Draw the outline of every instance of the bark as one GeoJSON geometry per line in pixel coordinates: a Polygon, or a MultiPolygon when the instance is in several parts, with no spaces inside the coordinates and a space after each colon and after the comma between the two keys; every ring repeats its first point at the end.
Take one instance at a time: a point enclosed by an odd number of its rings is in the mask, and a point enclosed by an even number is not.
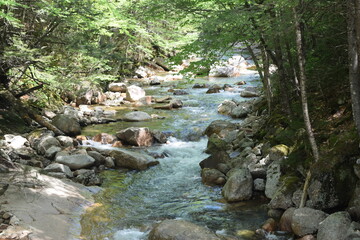
{"type": "Polygon", "coordinates": [[[263,72],[264,72],[263,76],[264,80],[263,81],[265,88],[266,95],[268,106],[268,110],[269,114],[271,113],[272,109],[272,101],[273,95],[272,88],[270,80],[270,69],[269,71],[270,66],[269,61],[269,57],[265,49],[261,49],[262,54],[263,66],[263,72]]]}
{"type": "MultiPolygon", "coordinates": [[[[299,69],[299,74],[300,88],[302,107],[304,122],[306,130],[312,151],[315,163],[319,160],[319,153],[318,148],[312,128],[308,109],[308,105],[306,87],[305,61],[304,52],[303,36],[302,29],[298,14],[296,9],[293,9],[294,13],[296,40],[297,53],[299,69]]],[[[311,178],[311,171],[309,170],[307,174],[306,180],[304,186],[303,193],[300,205],[300,208],[304,207],[306,199],[307,193],[307,189],[309,185],[311,178]]]]}
{"type": "Polygon", "coordinates": [[[52,131],[57,135],[65,135],[65,134],[53,125],[47,121],[40,115],[36,113],[31,109],[27,107],[24,106],[21,101],[16,98],[10,92],[6,90],[2,90],[1,92],[0,90],[0,98],[1,100],[6,102],[8,107],[13,109],[14,110],[19,114],[21,118],[23,118],[26,122],[31,123],[31,119],[33,120],[42,126],[52,131]]]}
{"type": "Polygon", "coordinates": [[[249,53],[253,60],[259,74],[261,81],[263,81],[264,83],[264,78],[263,71],[259,64],[258,59],[254,52],[249,43],[246,43],[246,46],[249,53]]]}
{"type": "Polygon", "coordinates": [[[349,76],[351,95],[352,109],[354,121],[357,129],[358,134],[360,137],[360,65],[359,67],[360,61],[359,57],[360,49],[360,15],[360,0],[347,0],[348,20],[348,43],[349,65],[349,76]]]}

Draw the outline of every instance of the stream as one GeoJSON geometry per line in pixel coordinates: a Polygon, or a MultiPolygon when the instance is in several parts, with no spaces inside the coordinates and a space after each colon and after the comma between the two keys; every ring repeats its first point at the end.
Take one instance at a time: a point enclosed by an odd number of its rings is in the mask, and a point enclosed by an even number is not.
{"type": "MultiPolygon", "coordinates": [[[[87,126],[82,132],[90,137],[102,132],[113,134],[120,130],[131,126],[146,127],[170,133],[172,136],[167,144],[152,146],[146,150],[150,152],[165,153],[166,157],[159,160],[160,164],[145,171],[128,171],[111,170],[103,172],[104,182],[103,186],[104,190],[95,196],[96,204],[88,209],[81,222],[82,232],[82,239],[135,240],[145,240],[153,225],[165,219],[184,219],[207,227],[224,236],[230,236],[234,239],[254,239],[254,231],[260,227],[267,218],[266,211],[266,200],[260,197],[250,201],[233,204],[228,204],[223,200],[220,187],[213,187],[205,186],[201,182],[199,162],[209,156],[204,153],[207,143],[207,139],[199,136],[212,121],[220,119],[227,119],[235,122],[240,120],[235,120],[217,113],[217,106],[226,99],[235,99],[239,101],[246,101],[241,98],[237,86],[233,92],[225,91],[214,94],[205,94],[208,88],[198,89],[191,88],[196,83],[218,84],[222,87],[225,83],[233,85],[237,82],[242,81],[248,83],[242,87],[256,86],[260,85],[256,72],[249,71],[239,77],[229,78],[198,78],[195,82],[179,81],[166,82],[159,86],[152,86],[144,87],[146,94],[156,97],[161,97],[172,94],[166,91],[170,88],[182,88],[190,94],[173,97],[183,100],[184,107],[180,109],[168,110],[156,110],[149,106],[137,108],[138,110],[166,117],[165,119],[155,119],[148,122],[117,122],[104,125],[87,126]]],[[[117,117],[134,109],[117,108],[117,117]]]]}

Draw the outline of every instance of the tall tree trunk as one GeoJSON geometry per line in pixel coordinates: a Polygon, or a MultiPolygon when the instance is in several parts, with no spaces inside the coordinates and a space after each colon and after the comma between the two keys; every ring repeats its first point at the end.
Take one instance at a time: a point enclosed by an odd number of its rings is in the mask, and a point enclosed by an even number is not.
{"type": "MultiPolygon", "coordinates": [[[[307,94],[306,89],[305,61],[303,40],[303,35],[301,23],[296,8],[293,9],[294,13],[295,28],[296,38],[296,42],[298,62],[299,67],[300,89],[302,105],[303,116],[306,130],[311,147],[315,163],[319,160],[319,153],[318,149],[313,130],[312,129],[308,108],[307,94]]],[[[304,207],[306,201],[307,193],[307,189],[309,185],[311,178],[311,171],[309,170],[305,181],[302,198],[301,197],[300,207],[304,207]]],[[[300,6],[302,6],[304,0],[300,0],[300,6]]]]}
{"type": "Polygon", "coordinates": [[[266,96],[268,105],[268,110],[269,114],[271,113],[272,109],[272,101],[273,95],[272,88],[270,80],[270,66],[269,57],[266,50],[262,48],[261,49],[263,65],[263,83],[265,87],[266,92],[266,96]]]}
{"type": "Polygon", "coordinates": [[[360,137],[360,65],[359,67],[360,61],[359,57],[360,55],[360,0],[347,0],[348,20],[348,43],[349,65],[349,76],[351,95],[352,108],[354,121],[359,135],[360,137]]]}
{"type": "Polygon", "coordinates": [[[251,56],[253,60],[260,77],[261,81],[265,80],[264,79],[263,72],[263,67],[262,69],[259,63],[258,59],[253,50],[250,44],[251,43],[246,42],[246,47],[251,56]]]}

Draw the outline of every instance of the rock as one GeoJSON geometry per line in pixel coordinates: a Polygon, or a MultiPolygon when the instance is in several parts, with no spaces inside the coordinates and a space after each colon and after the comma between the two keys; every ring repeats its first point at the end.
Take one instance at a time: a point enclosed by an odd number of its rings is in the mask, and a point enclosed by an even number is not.
{"type": "Polygon", "coordinates": [[[54,146],[52,146],[48,149],[47,149],[44,156],[49,159],[51,160],[55,157],[56,153],[61,151],[62,149],[60,147],[54,146]]]}
{"type": "Polygon", "coordinates": [[[104,156],[98,152],[96,151],[88,151],[87,154],[93,158],[95,159],[95,165],[97,166],[105,164],[106,160],[104,156]]]}
{"type": "Polygon", "coordinates": [[[152,229],[149,235],[149,240],[173,240],[177,239],[186,240],[222,240],[208,229],[183,220],[165,220],[152,229]]]}
{"type": "Polygon", "coordinates": [[[167,142],[167,138],[166,134],[165,134],[162,132],[157,130],[153,130],[152,132],[151,130],[151,133],[155,141],[159,143],[163,144],[167,142]]]}
{"type": "Polygon", "coordinates": [[[155,99],[156,104],[157,103],[171,103],[169,102],[173,99],[172,98],[171,96],[166,96],[161,98],[155,99]]]}
{"type": "Polygon", "coordinates": [[[280,209],[269,209],[267,213],[268,217],[273,218],[279,220],[280,220],[281,216],[283,215],[284,211],[280,209]]]}
{"type": "Polygon", "coordinates": [[[276,192],[274,194],[269,204],[267,205],[271,208],[276,209],[284,209],[284,210],[294,206],[292,199],[293,194],[294,192],[297,188],[299,184],[300,180],[298,177],[290,175],[286,175],[281,177],[281,180],[280,185],[276,192]]]}
{"type": "Polygon", "coordinates": [[[52,119],[57,115],[51,110],[47,109],[43,109],[42,111],[42,115],[48,118],[48,119],[52,119]]]}
{"type": "Polygon", "coordinates": [[[169,104],[171,107],[172,108],[182,108],[183,106],[183,102],[181,100],[177,99],[172,99],[169,103],[169,104]]]}
{"type": "Polygon", "coordinates": [[[123,119],[124,121],[131,122],[135,122],[146,121],[151,120],[151,116],[148,113],[140,111],[134,111],[132,112],[126,113],[123,119]]]}
{"type": "Polygon", "coordinates": [[[222,87],[216,84],[212,85],[207,91],[206,94],[219,93],[222,88],[222,87]]]}
{"type": "Polygon", "coordinates": [[[68,136],[57,136],[56,139],[60,142],[61,146],[66,147],[64,148],[68,147],[72,147],[74,146],[74,142],[73,138],[72,138],[68,136]]]}
{"type": "Polygon", "coordinates": [[[152,157],[148,155],[130,151],[126,150],[110,150],[109,154],[114,160],[115,166],[119,168],[127,168],[137,170],[145,170],[150,167],[159,164],[159,162],[157,161],[152,157]]]}
{"type": "Polygon", "coordinates": [[[309,208],[300,208],[295,210],[292,218],[292,222],[291,226],[292,230],[296,235],[301,237],[309,234],[313,234],[317,232],[319,227],[320,222],[321,222],[329,215],[321,211],[309,208]]]}
{"type": "Polygon", "coordinates": [[[99,176],[97,176],[94,170],[82,169],[81,169],[74,172],[74,176],[76,176],[74,179],[74,181],[78,182],[86,186],[101,185],[102,181],[99,176]]]}
{"type": "Polygon", "coordinates": [[[282,231],[288,232],[292,232],[291,223],[292,225],[292,218],[296,209],[297,208],[288,208],[283,214],[280,219],[279,225],[279,229],[282,231]]]}
{"type": "Polygon", "coordinates": [[[270,165],[269,166],[267,172],[267,179],[265,189],[265,194],[267,198],[272,199],[280,186],[280,178],[281,176],[280,165],[278,162],[274,162],[270,165]]]}
{"type": "Polygon", "coordinates": [[[136,76],[140,78],[146,78],[155,74],[152,70],[146,67],[140,66],[135,72],[136,76]]]}
{"type": "Polygon", "coordinates": [[[103,144],[112,144],[117,140],[116,136],[105,133],[100,133],[96,135],[91,139],[96,142],[101,142],[103,144]]]}
{"type": "Polygon", "coordinates": [[[120,141],[116,141],[110,146],[114,147],[118,147],[116,148],[123,147],[123,143],[120,141]]]}
{"type": "Polygon", "coordinates": [[[346,235],[351,223],[350,215],[346,212],[336,212],[327,217],[326,219],[321,222],[320,221],[317,237],[318,240],[344,240],[346,239],[346,235]]]}
{"type": "Polygon", "coordinates": [[[228,121],[224,120],[215,120],[207,127],[204,133],[206,135],[209,137],[214,133],[215,133],[221,137],[224,137],[220,135],[219,135],[221,131],[228,130],[228,131],[232,131],[237,129],[237,125],[228,121]]]}
{"type": "Polygon", "coordinates": [[[7,134],[5,135],[4,136],[5,140],[9,147],[13,148],[14,149],[18,149],[28,146],[29,143],[27,139],[21,136],[16,136],[11,134],[7,134]]]}
{"type": "Polygon", "coordinates": [[[55,162],[63,164],[68,166],[72,170],[76,170],[93,166],[95,163],[96,162],[95,159],[88,155],[81,154],[77,154],[75,155],[62,156],[58,156],[55,158],[55,162]]]}
{"type": "Polygon", "coordinates": [[[265,189],[265,180],[260,178],[258,178],[254,180],[254,190],[259,191],[264,191],[265,189]]]}
{"type": "Polygon", "coordinates": [[[236,103],[230,100],[225,100],[225,101],[221,103],[218,107],[218,113],[226,115],[230,115],[230,113],[231,113],[233,109],[237,107],[236,103]]]}
{"type": "Polygon", "coordinates": [[[214,66],[210,69],[209,76],[212,77],[235,77],[240,75],[241,73],[240,74],[241,69],[235,66],[228,66],[230,65],[225,66],[217,65],[218,66],[214,66]]]}
{"type": "Polygon", "coordinates": [[[49,165],[43,170],[47,172],[51,172],[64,173],[67,177],[71,178],[73,177],[73,173],[71,171],[69,167],[63,164],[57,163],[53,163],[49,165]]]}
{"type": "Polygon", "coordinates": [[[106,157],[105,160],[105,164],[104,162],[105,167],[110,168],[114,168],[115,166],[114,159],[111,157],[106,157]]]}
{"type": "Polygon", "coordinates": [[[124,142],[130,145],[137,146],[151,146],[154,140],[149,128],[147,128],[131,127],[116,133],[116,137],[123,142],[124,142]]]}
{"type": "Polygon", "coordinates": [[[345,239],[348,240],[359,240],[360,238],[360,223],[356,222],[352,222],[347,232],[346,237],[345,239]]]}
{"type": "Polygon", "coordinates": [[[271,218],[267,219],[265,223],[262,225],[262,229],[266,231],[267,232],[273,232],[277,230],[277,223],[275,219],[271,218]]]}
{"type": "MultiPolygon", "coordinates": [[[[259,163],[250,163],[248,166],[249,169],[251,174],[254,179],[258,178],[260,179],[264,179],[266,178],[266,174],[267,170],[266,166],[263,165],[259,163]]],[[[266,189],[262,190],[263,191],[266,189]]],[[[265,185],[264,186],[265,188],[265,185]]]]}
{"type": "Polygon", "coordinates": [[[145,91],[141,88],[137,86],[133,85],[132,85],[128,87],[126,93],[126,100],[132,102],[138,101],[139,100],[144,97],[145,97],[145,91]]]}
{"type": "Polygon", "coordinates": [[[283,157],[287,156],[289,153],[289,147],[283,144],[279,144],[281,145],[277,145],[271,148],[269,153],[270,161],[279,161],[283,159],[283,157]]]}
{"type": "Polygon", "coordinates": [[[238,85],[242,86],[240,85],[245,85],[247,83],[244,81],[240,81],[234,84],[238,85]]]}
{"type": "Polygon", "coordinates": [[[161,83],[159,79],[154,79],[150,81],[149,85],[151,86],[160,85],[161,83]]]}
{"type": "Polygon", "coordinates": [[[174,90],[173,95],[188,95],[189,93],[184,90],[180,89],[176,89],[178,90],[174,90]]]}
{"type": "Polygon", "coordinates": [[[38,153],[44,155],[49,148],[53,146],[60,147],[61,145],[59,141],[54,137],[50,135],[47,135],[41,138],[40,139],[36,147],[38,149],[36,149],[38,153]]]}
{"type": "Polygon", "coordinates": [[[230,145],[221,138],[219,138],[219,136],[215,134],[212,134],[208,140],[207,147],[204,153],[213,154],[220,151],[226,151],[231,149],[231,145],[230,145]]]}
{"type": "Polygon", "coordinates": [[[52,120],[52,124],[58,128],[60,130],[66,134],[70,136],[74,136],[82,134],[81,133],[81,128],[79,122],[74,118],[64,114],[59,114],[52,120]]]}
{"type": "Polygon", "coordinates": [[[172,105],[170,104],[166,104],[164,105],[160,105],[152,107],[155,109],[167,110],[171,110],[172,109],[172,105]]]}
{"type": "Polygon", "coordinates": [[[353,220],[358,221],[360,220],[360,181],[358,181],[355,187],[355,189],[353,193],[353,195],[349,202],[347,210],[350,214],[353,220]]]}
{"type": "Polygon", "coordinates": [[[302,189],[298,189],[293,193],[292,200],[292,201],[296,207],[297,208],[299,208],[303,192],[303,190],[302,189]]]}
{"type": "Polygon", "coordinates": [[[212,186],[217,185],[223,186],[224,185],[226,181],[226,177],[223,173],[216,169],[203,168],[201,172],[202,182],[206,185],[212,186]]]}
{"type": "Polygon", "coordinates": [[[316,240],[317,238],[313,235],[306,235],[302,237],[296,240],[316,240]]]}
{"type": "Polygon", "coordinates": [[[220,152],[215,152],[214,154],[203,160],[199,163],[199,164],[202,169],[205,168],[217,169],[220,170],[220,165],[223,164],[227,164],[230,160],[230,158],[228,154],[224,151],[218,151],[220,152]]]}
{"type": "Polygon", "coordinates": [[[248,169],[237,169],[233,170],[228,173],[229,177],[228,181],[227,181],[222,190],[222,193],[225,199],[229,202],[248,200],[252,197],[252,193],[253,181],[252,177],[248,169]]]}
{"type": "Polygon", "coordinates": [[[127,87],[125,83],[110,83],[108,86],[109,91],[114,92],[119,92],[126,93],[127,89],[127,87]]]}
{"type": "Polygon", "coordinates": [[[203,83],[204,84],[197,83],[193,85],[193,88],[206,88],[209,86],[207,84],[203,83]]]}
{"type": "Polygon", "coordinates": [[[230,114],[231,117],[236,118],[245,118],[251,111],[251,105],[247,104],[241,104],[237,106],[238,107],[233,108],[230,114]]]}
{"type": "Polygon", "coordinates": [[[246,98],[259,97],[259,94],[255,92],[247,91],[242,91],[240,94],[241,97],[246,98]]]}

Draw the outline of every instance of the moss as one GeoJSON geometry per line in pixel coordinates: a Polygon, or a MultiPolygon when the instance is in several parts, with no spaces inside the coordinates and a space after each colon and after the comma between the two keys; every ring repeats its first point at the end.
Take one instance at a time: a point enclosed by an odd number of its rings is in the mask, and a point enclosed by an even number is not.
{"type": "Polygon", "coordinates": [[[292,173],[285,175],[280,178],[280,182],[282,183],[281,187],[279,188],[282,193],[284,194],[291,193],[295,191],[299,185],[300,181],[299,177],[294,174],[290,174],[292,173]]]}
{"type": "Polygon", "coordinates": [[[289,147],[283,144],[278,144],[280,145],[277,145],[271,148],[270,151],[273,153],[280,154],[284,156],[287,156],[289,153],[289,149],[290,151],[289,147]]]}
{"type": "Polygon", "coordinates": [[[32,128],[21,118],[16,114],[10,111],[0,111],[0,129],[4,134],[11,133],[15,133],[22,134],[31,131],[32,128]]]}

